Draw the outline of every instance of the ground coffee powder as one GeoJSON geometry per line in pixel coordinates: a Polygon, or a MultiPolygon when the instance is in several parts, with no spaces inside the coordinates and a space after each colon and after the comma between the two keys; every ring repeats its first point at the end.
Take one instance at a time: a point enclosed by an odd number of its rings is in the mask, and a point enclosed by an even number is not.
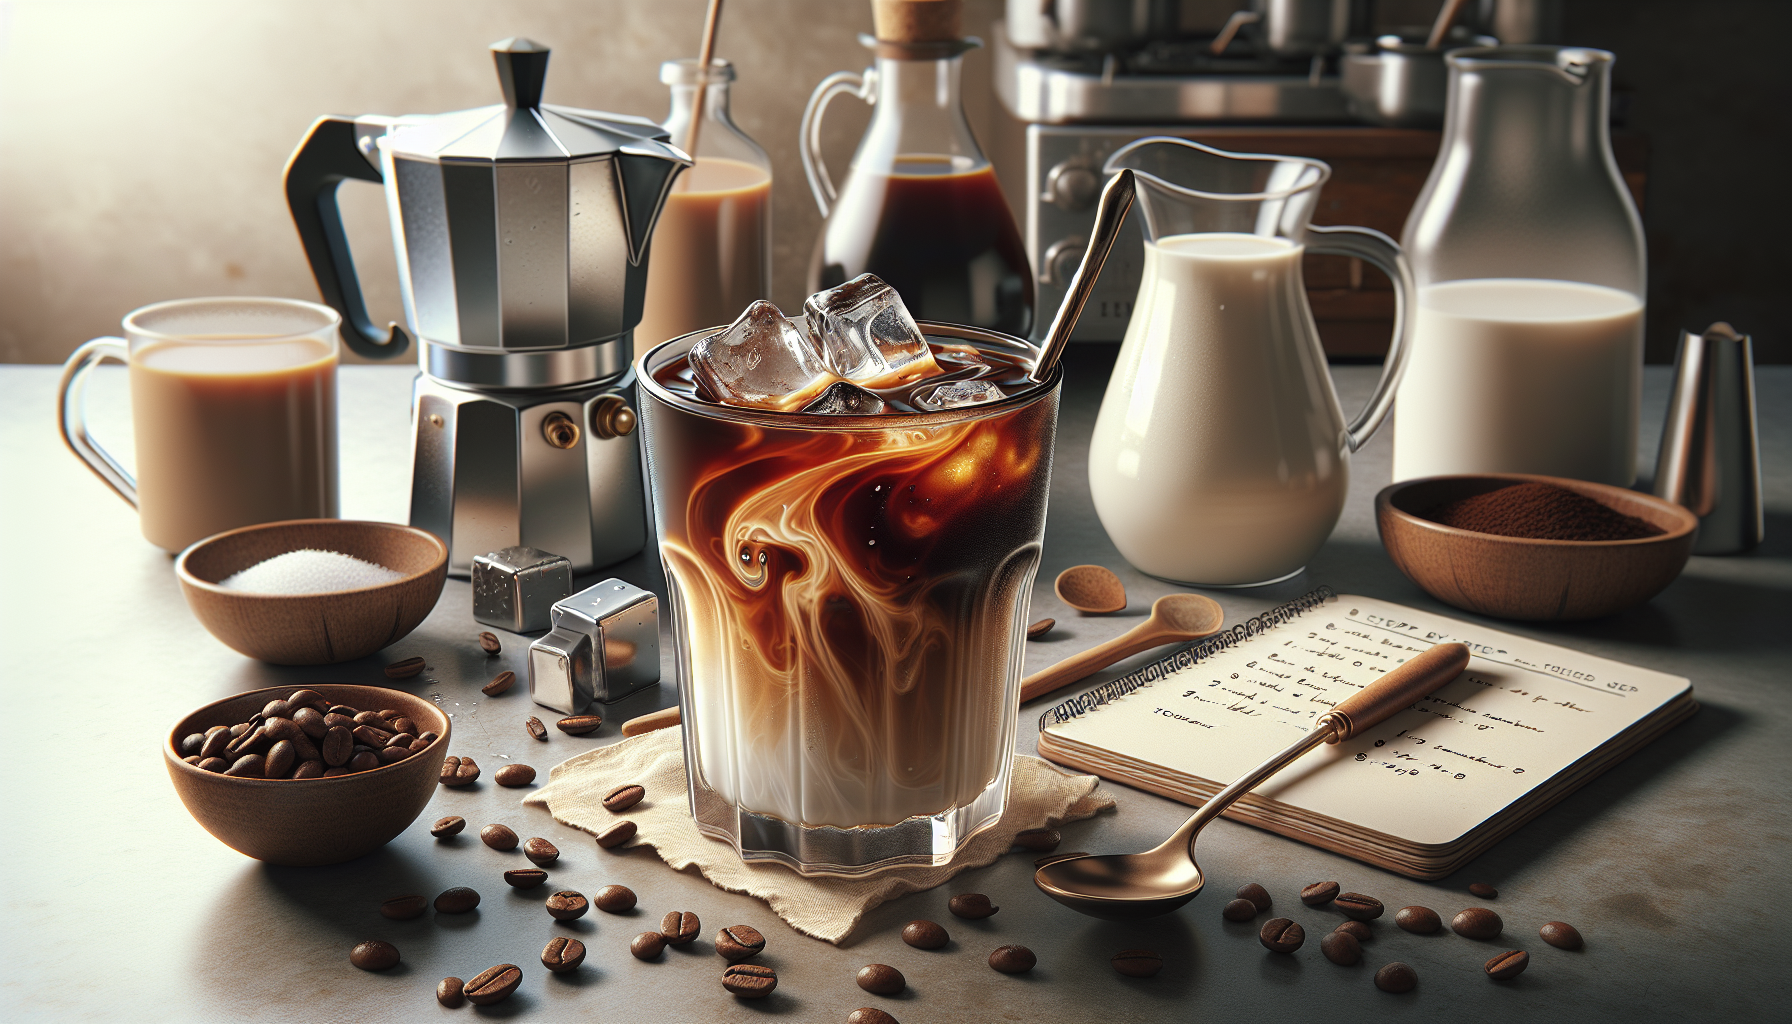
{"type": "Polygon", "coordinates": [[[1526,482],[1435,506],[1423,514],[1423,518],[1455,528],[1502,536],[1554,540],[1587,541],[1627,540],[1659,535],[1665,531],[1641,519],[1623,514],[1591,498],[1565,488],[1541,482],[1526,482]]]}

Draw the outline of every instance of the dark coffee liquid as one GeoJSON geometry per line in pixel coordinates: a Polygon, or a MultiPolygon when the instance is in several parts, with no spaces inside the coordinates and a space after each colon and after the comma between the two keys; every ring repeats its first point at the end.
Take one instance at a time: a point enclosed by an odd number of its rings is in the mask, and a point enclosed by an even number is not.
{"type": "MultiPolygon", "coordinates": [[[[998,386],[1006,396],[1011,397],[1035,386],[1029,375],[1031,362],[972,346],[929,341],[929,346],[936,363],[944,373],[889,388],[868,388],[888,404],[887,413],[901,414],[930,411],[917,401],[916,396],[942,383],[970,380],[985,380],[998,386]]],[[[711,404],[719,404],[695,378],[686,357],[681,357],[654,371],[653,377],[659,384],[675,394],[711,404]]]]}
{"type": "Polygon", "coordinates": [[[905,157],[897,160],[899,173],[890,175],[852,174],[819,240],[809,279],[810,293],[835,287],[860,274],[873,273],[897,289],[914,318],[969,325],[1024,337],[1033,325],[1034,287],[1024,246],[992,168],[986,166],[967,173],[950,173],[947,158],[905,157]]]}

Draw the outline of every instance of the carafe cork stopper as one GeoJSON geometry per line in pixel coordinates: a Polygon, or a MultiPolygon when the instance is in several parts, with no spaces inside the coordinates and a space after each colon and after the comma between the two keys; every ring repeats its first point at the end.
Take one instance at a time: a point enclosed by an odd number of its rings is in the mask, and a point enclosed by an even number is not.
{"type": "Polygon", "coordinates": [[[875,34],[878,42],[902,44],[954,43],[961,38],[962,0],[872,0],[875,34]]]}

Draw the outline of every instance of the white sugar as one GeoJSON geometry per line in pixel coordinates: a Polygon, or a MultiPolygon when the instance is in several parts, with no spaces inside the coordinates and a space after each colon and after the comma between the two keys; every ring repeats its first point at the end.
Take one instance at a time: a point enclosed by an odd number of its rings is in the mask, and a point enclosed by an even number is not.
{"type": "Polygon", "coordinates": [[[347,591],[385,584],[402,578],[403,574],[371,562],[338,552],[314,549],[299,549],[270,558],[238,572],[221,581],[220,585],[232,590],[265,594],[293,595],[347,591]]]}

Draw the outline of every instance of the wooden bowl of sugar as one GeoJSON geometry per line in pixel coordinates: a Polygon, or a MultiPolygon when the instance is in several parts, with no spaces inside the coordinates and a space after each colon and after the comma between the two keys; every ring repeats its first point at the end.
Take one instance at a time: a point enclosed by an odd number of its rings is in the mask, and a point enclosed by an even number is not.
{"type": "Polygon", "coordinates": [[[1678,576],[1689,557],[1698,518],[1680,505],[1620,487],[1563,478],[1521,474],[1478,474],[1419,478],[1390,485],[1378,493],[1375,503],[1378,527],[1386,550],[1402,573],[1436,599],[1471,612],[1514,620],[1544,621],[1593,619],[1645,604],[1678,576]],[[1499,519],[1500,494],[1512,495],[1506,519],[1529,511],[1532,524],[1547,517],[1540,510],[1553,508],[1572,521],[1577,507],[1594,513],[1584,533],[1626,533],[1622,517],[1640,521],[1652,533],[1620,539],[1544,539],[1534,536],[1507,536],[1449,525],[1443,519],[1460,522],[1499,519]],[[1529,497],[1532,505],[1520,507],[1519,497],[1529,497]],[[1525,492],[1507,490],[1529,484],[1525,492]],[[1588,498],[1599,507],[1579,504],[1588,498]],[[1571,494],[1551,494],[1551,487],[1571,494]]]}
{"type": "Polygon", "coordinates": [[[426,530],[385,522],[317,519],[267,523],[232,530],[198,541],[181,553],[174,566],[184,595],[195,616],[216,638],[242,654],[278,665],[331,664],[365,657],[408,635],[433,609],[445,584],[448,555],[447,546],[426,530]]]}

